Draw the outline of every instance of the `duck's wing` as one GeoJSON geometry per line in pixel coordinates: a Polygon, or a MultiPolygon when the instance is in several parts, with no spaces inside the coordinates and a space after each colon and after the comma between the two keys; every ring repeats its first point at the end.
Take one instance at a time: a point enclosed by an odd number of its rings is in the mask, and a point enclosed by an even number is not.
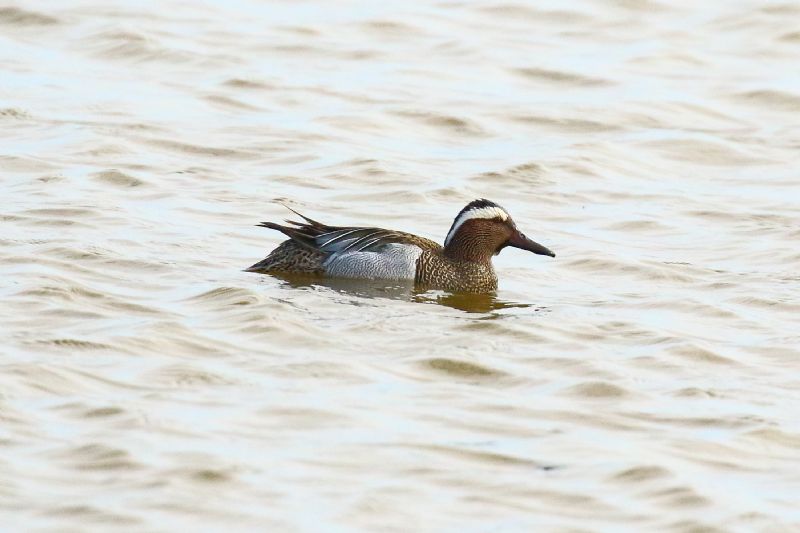
{"type": "Polygon", "coordinates": [[[258,226],[274,229],[283,233],[307,249],[322,252],[327,255],[359,252],[364,251],[376,251],[388,244],[400,244],[416,246],[424,250],[440,250],[441,246],[433,241],[413,234],[379,228],[365,227],[344,227],[328,226],[296,213],[307,222],[286,221],[292,226],[278,224],[270,222],[261,222],[258,226]]]}
{"type": "Polygon", "coordinates": [[[380,228],[358,227],[344,227],[323,233],[315,238],[320,250],[326,253],[352,253],[366,251],[376,251],[389,244],[398,244],[416,246],[422,249],[440,249],[439,245],[433,241],[408,233],[380,228]]]}

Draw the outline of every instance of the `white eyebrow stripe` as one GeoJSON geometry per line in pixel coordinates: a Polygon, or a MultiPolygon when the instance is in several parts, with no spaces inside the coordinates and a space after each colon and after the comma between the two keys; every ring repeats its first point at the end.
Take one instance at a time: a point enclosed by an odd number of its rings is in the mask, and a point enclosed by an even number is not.
{"type": "Polygon", "coordinates": [[[499,218],[504,221],[510,217],[505,210],[500,207],[488,206],[476,209],[472,209],[462,214],[453,225],[445,240],[444,244],[446,246],[462,224],[471,219],[488,219],[499,218]]]}

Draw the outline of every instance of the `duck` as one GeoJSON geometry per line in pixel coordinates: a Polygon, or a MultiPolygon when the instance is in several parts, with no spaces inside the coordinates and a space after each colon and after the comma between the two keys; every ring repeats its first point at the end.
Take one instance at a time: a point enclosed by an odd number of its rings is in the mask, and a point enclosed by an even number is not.
{"type": "Polygon", "coordinates": [[[301,218],[302,222],[287,220],[285,225],[269,222],[260,222],[257,226],[276,230],[288,237],[264,259],[249,267],[244,271],[265,274],[306,274],[337,278],[414,282],[415,286],[425,289],[478,293],[496,291],[498,280],[491,258],[507,247],[514,247],[540,255],[555,257],[555,253],[524,235],[518,228],[508,211],[493,201],[482,198],[471,201],[456,215],[442,245],[432,240],[407,232],[362,226],[331,226],[321,223],[286,207],[301,218]]]}

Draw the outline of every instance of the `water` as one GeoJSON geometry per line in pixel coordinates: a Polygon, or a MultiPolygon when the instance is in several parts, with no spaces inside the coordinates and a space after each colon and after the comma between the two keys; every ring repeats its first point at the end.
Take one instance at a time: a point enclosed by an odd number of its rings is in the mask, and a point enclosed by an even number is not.
{"type": "Polygon", "coordinates": [[[800,241],[799,3],[595,1],[589,2],[256,2],[25,1],[0,6],[0,191],[2,195],[0,344],[0,522],[5,530],[562,531],[792,531],[800,528],[800,381],[797,375],[800,241]],[[330,224],[370,224],[410,231],[441,241],[458,209],[477,196],[504,204],[525,233],[557,252],[556,260],[509,249],[495,260],[501,283],[497,294],[471,297],[388,286],[262,276],[240,272],[280,242],[280,235],[253,225],[290,216],[281,202],[330,224]]]}

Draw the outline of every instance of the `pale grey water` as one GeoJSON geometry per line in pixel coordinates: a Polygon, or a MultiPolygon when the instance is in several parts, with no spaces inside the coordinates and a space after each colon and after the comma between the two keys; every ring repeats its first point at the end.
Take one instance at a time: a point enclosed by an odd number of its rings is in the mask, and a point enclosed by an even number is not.
{"type": "Polygon", "coordinates": [[[119,2],[33,0],[0,5],[0,276],[0,525],[8,531],[175,530],[396,531],[793,531],[800,529],[800,327],[800,178],[800,2],[412,2],[119,2]],[[555,261],[509,249],[495,260],[501,282],[497,295],[483,298],[408,293],[402,289],[272,278],[240,272],[280,242],[280,236],[253,224],[288,216],[280,201],[329,223],[376,225],[410,231],[441,241],[456,211],[476,196],[503,203],[527,234],[558,252],[555,261]]]}

